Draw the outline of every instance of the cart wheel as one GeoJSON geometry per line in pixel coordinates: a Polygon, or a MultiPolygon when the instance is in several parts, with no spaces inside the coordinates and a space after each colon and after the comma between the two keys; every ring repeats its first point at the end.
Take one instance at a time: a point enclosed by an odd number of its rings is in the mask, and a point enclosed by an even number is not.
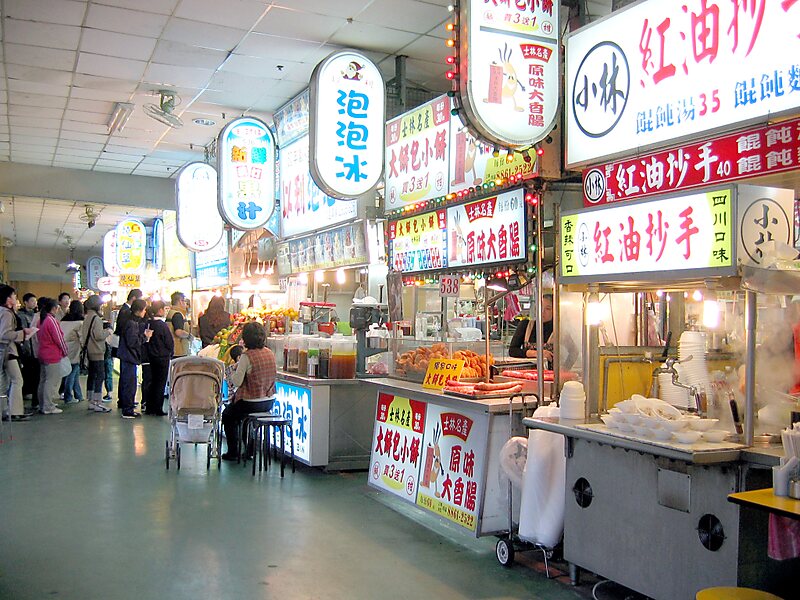
{"type": "Polygon", "coordinates": [[[510,567],[514,561],[514,548],[511,540],[500,538],[496,545],[496,556],[500,564],[505,567],[510,567]]]}
{"type": "Polygon", "coordinates": [[[211,445],[210,443],[207,447],[207,470],[211,469],[210,468],[211,458],[212,451],[211,453],[211,445]]]}
{"type": "Polygon", "coordinates": [[[169,440],[166,440],[165,445],[165,456],[166,470],[169,470],[170,456],[169,440]]]}
{"type": "Polygon", "coordinates": [[[181,464],[181,447],[179,443],[176,448],[176,466],[177,470],[180,470],[181,464]]]}

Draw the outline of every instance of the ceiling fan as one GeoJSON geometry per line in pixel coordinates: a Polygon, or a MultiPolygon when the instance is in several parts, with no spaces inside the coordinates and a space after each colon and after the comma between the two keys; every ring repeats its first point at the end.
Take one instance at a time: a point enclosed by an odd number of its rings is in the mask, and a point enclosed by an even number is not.
{"type": "Polygon", "coordinates": [[[172,113],[176,105],[176,100],[180,103],[180,98],[174,93],[167,90],[162,90],[158,92],[159,98],[159,104],[157,105],[152,103],[144,104],[143,109],[148,116],[157,121],[172,128],[179,128],[183,126],[183,121],[177,116],[172,113]]]}
{"type": "Polygon", "coordinates": [[[93,228],[96,224],[97,220],[101,214],[95,211],[95,208],[91,205],[84,205],[84,214],[80,215],[79,218],[81,221],[87,223],[87,228],[93,228]]]}

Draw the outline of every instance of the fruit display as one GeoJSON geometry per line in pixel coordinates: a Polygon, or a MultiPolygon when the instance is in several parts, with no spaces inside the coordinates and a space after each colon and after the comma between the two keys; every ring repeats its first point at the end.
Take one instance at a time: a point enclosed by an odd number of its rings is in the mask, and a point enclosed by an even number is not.
{"type": "MultiPolygon", "coordinates": [[[[431,360],[438,358],[451,359],[459,359],[464,361],[464,366],[461,373],[460,379],[485,377],[488,368],[486,356],[469,350],[458,350],[450,354],[447,344],[443,343],[436,343],[428,347],[421,347],[407,351],[399,355],[395,364],[396,370],[401,374],[424,375],[431,360]]],[[[494,364],[493,356],[489,355],[489,365],[494,364]]]]}
{"type": "Polygon", "coordinates": [[[274,335],[284,335],[286,331],[286,317],[293,321],[298,318],[300,312],[291,308],[246,308],[240,313],[233,314],[232,325],[218,332],[212,343],[219,346],[218,359],[229,362],[230,349],[239,343],[244,324],[251,321],[257,321],[268,327],[268,331],[274,335]]]}

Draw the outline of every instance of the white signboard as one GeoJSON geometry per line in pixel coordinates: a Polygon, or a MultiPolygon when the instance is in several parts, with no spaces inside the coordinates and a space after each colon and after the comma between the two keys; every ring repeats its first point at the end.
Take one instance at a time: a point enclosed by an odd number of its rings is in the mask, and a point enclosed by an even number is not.
{"type": "Polygon", "coordinates": [[[800,53],[797,24],[800,20],[800,2],[755,0],[751,2],[723,0],[685,0],[680,3],[651,0],[633,5],[568,36],[566,47],[567,164],[572,167],[686,138],[798,111],[800,104],[800,71],[796,58],[800,53]]]}
{"type": "Polygon", "coordinates": [[[219,185],[218,200],[219,211],[225,221],[233,227],[244,230],[256,229],[264,226],[271,216],[275,206],[275,144],[273,134],[265,123],[253,117],[241,117],[231,122],[219,133],[217,152],[219,185]]]}
{"type": "Polygon", "coordinates": [[[356,198],[373,188],[381,178],[383,165],[385,106],[385,88],[381,72],[373,62],[361,53],[351,50],[342,50],[332,54],[317,65],[312,75],[310,89],[310,129],[311,157],[310,172],[316,184],[330,196],[338,198],[356,198]]]}
{"type": "Polygon", "coordinates": [[[119,281],[118,277],[105,276],[98,279],[97,284],[97,288],[99,291],[108,292],[112,291],[118,287],[119,287],[119,281]]]}
{"type": "Polygon", "coordinates": [[[447,208],[448,268],[466,267],[485,264],[518,262],[526,259],[525,206],[523,188],[447,208]]]}
{"type": "Polygon", "coordinates": [[[460,45],[457,77],[460,98],[470,123],[482,137],[501,145],[514,148],[526,148],[546,137],[555,124],[560,90],[559,3],[542,1],[504,2],[481,0],[463,0],[460,4],[460,45]]]}
{"type": "Polygon", "coordinates": [[[152,264],[156,273],[160,272],[163,266],[164,250],[164,230],[163,219],[158,218],[153,221],[152,232],[152,264]]]}
{"type": "Polygon", "coordinates": [[[117,233],[115,228],[106,233],[103,240],[103,260],[105,271],[111,276],[116,276],[120,274],[120,270],[117,262],[116,243],[117,233]]]}
{"type": "Polygon", "coordinates": [[[182,245],[193,251],[204,251],[216,246],[223,237],[224,224],[218,209],[217,194],[217,172],[211,165],[201,162],[194,162],[182,167],[176,178],[177,236],[182,245]]]}
{"type": "Polygon", "coordinates": [[[667,198],[660,200],[614,204],[573,214],[565,214],[561,216],[562,245],[561,253],[562,277],[565,283],[596,280],[622,280],[668,272],[674,277],[684,273],[699,276],[705,272],[711,275],[733,275],[736,269],[733,234],[733,195],[730,187],[718,190],[667,198]]]}
{"type": "Polygon", "coordinates": [[[358,214],[358,202],[339,200],[326,195],[313,181],[309,172],[309,137],[305,135],[282,149],[280,153],[281,202],[282,220],[281,227],[282,237],[287,238],[356,219],[358,214]]]}
{"type": "Polygon", "coordinates": [[[99,279],[103,277],[105,273],[103,265],[103,259],[98,256],[93,256],[88,259],[86,264],[87,280],[87,284],[90,289],[97,290],[99,289],[98,284],[99,279]]]}
{"type": "Polygon", "coordinates": [[[294,449],[295,457],[306,463],[310,463],[311,457],[310,447],[311,415],[311,391],[307,388],[276,381],[275,386],[276,396],[275,413],[292,420],[294,439],[294,449]]]}
{"type": "Polygon", "coordinates": [[[119,223],[116,228],[116,261],[121,274],[139,274],[143,272],[146,265],[146,247],[147,239],[145,226],[140,220],[129,218],[119,223]]]}

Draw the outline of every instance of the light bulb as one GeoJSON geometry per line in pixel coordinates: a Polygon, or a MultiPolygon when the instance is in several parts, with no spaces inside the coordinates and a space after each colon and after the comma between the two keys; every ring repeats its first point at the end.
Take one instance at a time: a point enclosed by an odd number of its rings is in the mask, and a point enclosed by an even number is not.
{"type": "Polygon", "coordinates": [[[345,283],[346,281],[346,274],[344,269],[340,268],[338,268],[336,274],[336,283],[341,285],[345,283]]]}
{"type": "Polygon", "coordinates": [[[319,270],[315,272],[314,277],[316,282],[323,282],[324,280],[324,271],[320,270],[319,270]]]}
{"type": "Polygon", "coordinates": [[[720,320],[720,308],[719,303],[715,300],[705,300],[703,303],[703,311],[702,320],[704,328],[713,329],[719,326],[720,320]]]}

